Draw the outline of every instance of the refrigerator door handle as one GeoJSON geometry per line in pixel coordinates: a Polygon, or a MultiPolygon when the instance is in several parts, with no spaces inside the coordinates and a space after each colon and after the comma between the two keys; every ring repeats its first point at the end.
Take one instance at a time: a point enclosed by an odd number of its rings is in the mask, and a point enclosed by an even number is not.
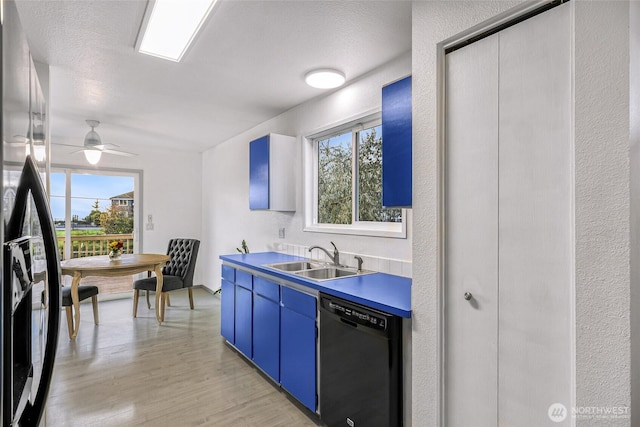
{"type": "Polygon", "coordinates": [[[50,301],[46,341],[40,382],[37,387],[35,398],[28,402],[20,418],[19,425],[32,426],[39,425],[43,414],[51,382],[57,349],[61,302],[61,276],[56,235],[47,195],[39,175],[38,169],[31,156],[27,155],[22,173],[15,196],[15,206],[8,222],[6,233],[6,240],[12,240],[21,236],[29,199],[29,192],[32,196],[41,228],[43,242],[45,250],[48,276],[48,289],[50,301]]]}

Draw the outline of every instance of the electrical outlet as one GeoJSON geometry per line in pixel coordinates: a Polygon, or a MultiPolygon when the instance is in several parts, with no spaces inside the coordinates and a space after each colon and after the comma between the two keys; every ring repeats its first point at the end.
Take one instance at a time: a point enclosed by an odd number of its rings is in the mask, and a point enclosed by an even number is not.
{"type": "Polygon", "coordinates": [[[285,228],[283,227],[284,228],[279,228],[278,232],[279,238],[285,238],[285,228]]]}
{"type": "Polygon", "coordinates": [[[146,224],[146,230],[149,231],[153,231],[154,229],[154,224],[150,222],[146,224]]]}

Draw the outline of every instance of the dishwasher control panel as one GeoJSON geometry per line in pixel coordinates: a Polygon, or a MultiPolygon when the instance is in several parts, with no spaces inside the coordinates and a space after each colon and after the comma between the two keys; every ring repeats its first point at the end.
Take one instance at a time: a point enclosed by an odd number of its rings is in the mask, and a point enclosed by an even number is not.
{"type": "Polygon", "coordinates": [[[343,319],[350,321],[357,324],[382,331],[386,330],[388,322],[386,315],[365,308],[353,306],[344,301],[322,297],[321,305],[324,309],[338,316],[343,319]]]}

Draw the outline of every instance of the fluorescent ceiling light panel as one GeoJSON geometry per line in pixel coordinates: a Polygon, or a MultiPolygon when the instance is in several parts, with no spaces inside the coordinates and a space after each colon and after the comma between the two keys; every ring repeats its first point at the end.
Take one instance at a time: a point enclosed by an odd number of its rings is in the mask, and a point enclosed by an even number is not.
{"type": "Polygon", "coordinates": [[[215,4],[217,0],[156,0],[150,5],[151,11],[138,50],[142,53],[177,62],[180,61],[215,4]]]}

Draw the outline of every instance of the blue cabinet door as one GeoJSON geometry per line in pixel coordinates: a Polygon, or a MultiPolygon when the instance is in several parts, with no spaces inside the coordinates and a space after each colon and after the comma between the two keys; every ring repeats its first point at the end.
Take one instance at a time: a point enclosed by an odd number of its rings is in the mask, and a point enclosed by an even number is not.
{"type": "Polygon", "coordinates": [[[253,326],[253,360],[261,369],[275,380],[279,382],[280,378],[280,309],[279,302],[273,301],[259,294],[254,293],[253,326]]]}
{"type": "MultiPolygon", "coordinates": [[[[297,294],[315,305],[315,298],[306,295],[283,287],[282,292],[283,305],[281,309],[281,330],[280,381],[282,386],[308,408],[315,412],[316,408],[316,330],[315,310],[313,318],[299,312],[295,304],[286,305],[288,300],[287,295],[291,296],[297,294]]],[[[306,311],[304,306],[302,311],[306,311]]]]}
{"type": "Polygon", "coordinates": [[[411,76],[385,86],[382,90],[382,193],[383,207],[411,207],[412,203],[412,121],[411,76]]]}
{"type": "Polygon", "coordinates": [[[235,330],[235,284],[223,279],[221,285],[221,334],[226,340],[232,344],[234,344],[235,330]]]}
{"type": "Polygon", "coordinates": [[[235,344],[236,348],[249,358],[252,358],[252,291],[240,286],[235,286],[235,344]]]}
{"type": "Polygon", "coordinates": [[[269,136],[266,136],[250,142],[250,186],[249,193],[250,209],[254,210],[269,209],[269,136]]]}

